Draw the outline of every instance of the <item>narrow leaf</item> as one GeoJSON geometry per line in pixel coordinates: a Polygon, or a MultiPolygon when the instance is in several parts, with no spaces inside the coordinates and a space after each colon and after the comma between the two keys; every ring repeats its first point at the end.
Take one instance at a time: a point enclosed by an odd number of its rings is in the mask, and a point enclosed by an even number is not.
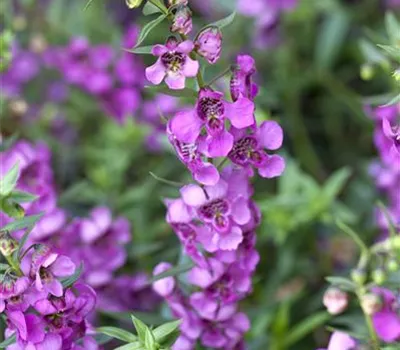
{"type": "Polygon", "coordinates": [[[153,46],[149,45],[151,46],[144,46],[136,47],[132,49],[128,49],[124,48],[123,50],[131,53],[138,54],[152,54],[152,50],[153,46]]]}
{"type": "Polygon", "coordinates": [[[17,260],[22,254],[22,250],[29,236],[29,235],[32,231],[34,227],[34,225],[31,225],[26,231],[22,237],[20,241],[18,249],[15,253],[16,254],[15,257],[17,260]]]}
{"type": "Polygon", "coordinates": [[[332,316],[328,312],[322,311],[324,312],[319,312],[306,318],[298,324],[291,329],[287,334],[285,338],[285,345],[290,346],[297,343],[301,339],[313,331],[317,328],[326,323],[332,316]]]}
{"type": "Polygon", "coordinates": [[[0,227],[0,231],[7,231],[11,232],[16,231],[27,228],[33,226],[41,219],[44,214],[45,213],[41,213],[37,215],[26,216],[22,219],[16,220],[8,224],[1,228],[0,227]]]}
{"type": "Polygon", "coordinates": [[[384,45],[376,45],[381,48],[391,57],[397,61],[400,62],[400,48],[394,47],[396,46],[384,45]]]}
{"type": "Polygon", "coordinates": [[[207,27],[217,27],[220,29],[221,29],[227,26],[232,23],[235,18],[236,14],[236,12],[233,12],[228,16],[222,19],[207,25],[207,27]]]}
{"type": "Polygon", "coordinates": [[[140,342],[133,342],[135,343],[131,343],[123,345],[114,349],[115,350],[148,350],[144,348],[140,342]]]}
{"type": "Polygon", "coordinates": [[[169,335],[177,330],[181,322],[180,320],[175,320],[177,321],[172,321],[164,324],[160,326],[153,330],[153,333],[157,342],[159,343],[163,343],[164,341],[169,335]]]}
{"type": "Polygon", "coordinates": [[[8,269],[10,266],[6,264],[0,263],[0,271],[4,271],[8,269]]]}
{"type": "Polygon", "coordinates": [[[143,8],[142,13],[146,16],[151,15],[157,13],[162,13],[161,9],[159,8],[149,1],[147,1],[143,8]]]}
{"type": "Polygon", "coordinates": [[[136,44],[135,47],[137,47],[141,44],[154,28],[158,26],[166,17],[166,14],[161,14],[160,16],[153,20],[147,23],[142,29],[136,44]]]}
{"type": "Polygon", "coordinates": [[[74,274],[69,277],[65,279],[61,282],[64,288],[64,289],[69,287],[75,283],[80,277],[80,276],[82,273],[84,265],[82,261],[81,263],[77,269],[75,270],[74,274]]]}
{"type": "Polygon", "coordinates": [[[173,277],[179,275],[188,271],[194,267],[195,266],[193,262],[189,262],[189,263],[184,264],[174,267],[152,277],[148,282],[148,284],[151,284],[157,281],[167,277],[173,277]]]}
{"type": "Polygon", "coordinates": [[[323,195],[327,197],[330,201],[336,198],[337,196],[342,190],[346,182],[349,178],[351,174],[351,172],[349,168],[342,168],[334,173],[327,181],[323,188],[323,195]]]}
{"type": "Polygon", "coordinates": [[[83,10],[84,11],[86,11],[91,5],[94,1],[95,0],[88,0],[83,10]]]}
{"type": "Polygon", "coordinates": [[[146,338],[146,333],[149,329],[146,324],[143,323],[143,322],[133,315],[131,315],[131,318],[136,330],[140,342],[144,343],[146,338]]]}
{"type": "Polygon", "coordinates": [[[37,199],[39,197],[36,195],[34,195],[27,192],[16,190],[15,190],[9,195],[9,199],[13,200],[14,202],[21,203],[31,202],[37,199]]]}
{"type": "Polygon", "coordinates": [[[19,176],[19,164],[18,162],[14,164],[14,165],[6,174],[4,177],[0,179],[0,195],[5,196],[9,195],[15,187],[19,176]]]}
{"type": "Polygon", "coordinates": [[[12,336],[6,339],[2,342],[0,344],[0,349],[4,349],[8,346],[15,343],[16,341],[16,336],[14,333],[12,336]]]}
{"type": "Polygon", "coordinates": [[[155,346],[156,344],[155,338],[152,332],[149,328],[146,328],[145,333],[145,338],[144,345],[145,343],[145,348],[149,350],[155,350],[155,346]]]}
{"type": "Polygon", "coordinates": [[[397,45],[400,39],[400,22],[398,22],[395,16],[392,12],[388,12],[385,16],[385,24],[386,30],[390,39],[391,44],[393,45],[397,45]]]}
{"type": "Polygon", "coordinates": [[[341,289],[349,291],[354,291],[357,287],[357,285],[355,283],[348,279],[343,277],[335,276],[329,276],[325,278],[327,281],[333,285],[334,285],[341,289]]]}
{"type": "Polygon", "coordinates": [[[127,342],[133,342],[137,341],[137,337],[126,330],[109,326],[111,327],[103,327],[97,328],[97,332],[99,332],[107,335],[120,340],[127,342]]]}
{"type": "Polygon", "coordinates": [[[400,103],[400,94],[396,95],[398,96],[393,97],[390,101],[383,105],[386,106],[384,107],[394,105],[400,103]]]}
{"type": "Polygon", "coordinates": [[[149,173],[152,177],[158,181],[169,185],[172,186],[176,187],[181,188],[184,184],[166,179],[163,178],[158,176],[152,172],[149,172],[149,173]]]}

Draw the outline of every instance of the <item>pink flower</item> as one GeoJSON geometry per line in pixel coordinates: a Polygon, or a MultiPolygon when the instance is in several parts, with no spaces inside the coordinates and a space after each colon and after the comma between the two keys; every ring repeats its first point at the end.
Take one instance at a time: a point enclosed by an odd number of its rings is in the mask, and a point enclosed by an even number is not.
{"type": "Polygon", "coordinates": [[[342,313],[347,307],[348,305],[348,297],[347,293],[344,292],[339,289],[335,288],[329,288],[324,294],[323,299],[323,303],[324,305],[327,309],[330,314],[334,315],[342,313]]]}
{"type": "Polygon", "coordinates": [[[203,57],[211,64],[215,64],[219,58],[221,53],[222,47],[222,36],[221,32],[218,27],[209,27],[200,32],[200,33],[196,39],[195,44],[196,50],[199,55],[203,57]]]}
{"type": "Polygon", "coordinates": [[[170,89],[183,89],[185,86],[185,81],[186,77],[194,77],[197,75],[199,68],[199,63],[188,56],[193,49],[195,44],[189,40],[178,43],[174,37],[171,37],[167,40],[166,45],[155,45],[152,50],[152,54],[159,57],[155,64],[145,69],[146,77],[151,83],[156,85],[160,84],[164,78],[166,83],[170,89]]]}

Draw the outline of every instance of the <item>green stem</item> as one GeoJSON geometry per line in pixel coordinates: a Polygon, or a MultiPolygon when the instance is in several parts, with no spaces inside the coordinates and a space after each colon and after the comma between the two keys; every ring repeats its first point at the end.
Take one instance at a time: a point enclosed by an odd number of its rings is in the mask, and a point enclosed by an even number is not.
{"type": "Polygon", "coordinates": [[[12,256],[13,255],[8,255],[10,256],[4,256],[9,265],[10,265],[18,276],[22,276],[23,274],[20,268],[18,263],[15,262],[12,256]]]}
{"type": "Polygon", "coordinates": [[[371,316],[364,313],[364,316],[368,330],[369,333],[373,344],[373,349],[376,350],[380,350],[379,341],[377,335],[373,326],[372,320],[371,316]]]}
{"type": "Polygon", "coordinates": [[[166,15],[168,15],[168,11],[166,7],[161,4],[156,0],[149,0],[150,4],[151,3],[159,9],[160,9],[160,11],[166,15]]]}

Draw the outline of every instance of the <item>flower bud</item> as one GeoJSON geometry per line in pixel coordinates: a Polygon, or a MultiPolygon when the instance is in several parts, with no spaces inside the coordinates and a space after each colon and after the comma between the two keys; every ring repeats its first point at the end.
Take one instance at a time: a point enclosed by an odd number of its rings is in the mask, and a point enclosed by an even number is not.
{"type": "Polygon", "coordinates": [[[195,42],[195,46],[198,54],[205,58],[210,64],[214,64],[219,58],[221,53],[222,45],[222,34],[218,27],[209,27],[200,32],[195,42]]]}
{"type": "Polygon", "coordinates": [[[372,279],[376,284],[381,285],[385,282],[386,278],[386,274],[384,270],[381,268],[375,269],[377,270],[372,271],[372,279]]]}
{"type": "Polygon", "coordinates": [[[370,315],[372,315],[381,310],[382,305],[382,301],[380,297],[375,294],[371,293],[366,293],[368,294],[363,295],[360,300],[361,306],[365,314],[370,315]]]}
{"type": "Polygon", "coordinates": [[[363,80],[367,81],[372,79],[374,75],[374,69],[372,65],[370,64],[363,64],[361,67],[360,71],[360,75],[363,80]]]}
{"type": "Polygon", "coordinates": [[[25,115],[23,114],[27,113],[29,107],[25,100],[19,99],[13,99],[9,104],[9,108],[10,110],[14,115],[19,117],[25,115]]]}
{"type": "Polygon", "coordinates": [[[341,313],[347,308],[348,304],[348,296],[346,292],[344,292],[337,288],[331,287],[325,293],[323,297],[323,303],[329,313],[333,315],[339,314],[341,313]]]}
{"type": "Polygon", "coordinates": [[[129,9],[137,8],[138,7],[142,4],[143,0],[125,0],[126,4],[127,5],[129,9]]]}
{"type": "Polygon", "coordinates": [[[44,36],[40,34],[34,34],[30,39],[29,46],[31,51],[32,51],[39,54],[44,52],[47,49],[48,45],[48,44],[44,36]]]}
{"type": "Polygon", "coordinates": [[[168,0],[168,7],[179,5],[186,5],[184,6],[188,5],[188,0],[168,0]]]}
{"type": "Polygon", "coordinates": [[[188,7],[186,6],[180,6],[176,12],[174,16],[170,30],[172,32],[181,34],[186,35],[191,32],[192,28],[192,13],[188,7]]]}
{"type": "Polygon", "coordinates": [[[367,278],[365,271],[362,269],[355,269],[351,271],[351,278],[355,283],[360,284],[364,284],[366,280],[366,276],[367,278]]]}
{"type": "Polygon", "coordinates": [[[387,268],[390,272],[394,272],[398,271],[400,266],[399,267],[399,262],[394,258],[390,258],[387,262],[386,264],[387,268]]]}
{"type": "Polygon", "coordinates": [[[9,256],[15,251],[18,249],[18,242],[12,238],[8,231],[2,231],[4,232],[0,232],[0,252],[1,252],[3,256],[9,256]]]}

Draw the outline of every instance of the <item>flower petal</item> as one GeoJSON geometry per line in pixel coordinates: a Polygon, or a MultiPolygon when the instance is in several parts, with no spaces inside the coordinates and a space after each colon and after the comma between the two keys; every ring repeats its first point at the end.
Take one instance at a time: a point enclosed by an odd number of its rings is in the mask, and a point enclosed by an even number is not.
{"type": "Polygon", "coordinates": [[[243,241],[243,237],[242,232],[239,227],[235,226],[233,226],[228,234],[221,234],[219,235],[218,244],[220,249],[223,250],[236,250],[241,242],[243,241]]]}
{"type": "Polygon", "coordinates": [[[187,57],[185,62],[182,68],[183,75],[187,77],[194,77],[197,75],[199,68],[199,63],[197,60],[193,60],[189,57],[187,57]]]}
{"type": "Polygon", "coordinates": [[[228,155],[232,148],[234,139],[232,135],[228,132],[224,131],[214,136],[210,136],[207,138],[208,148],[208,152],[211,157],[223,157],[228,155]]]}
{"type": "Polygon", "coordinates": [[[210,163],[206,163],[196,169],[193,174],[195,180],[204,185],[210,186],[214,185],[218,182],[220,178],[219,173],[216,167],[210,163]]]}
{"type": "Polygon", "coordinates": [[[234,127],[240,129],[253,125],[255,123],[254,114],[254,103],[249,99],[244,97],[240,97],[236,102],[232,103],[225,103],[225,115],[231,122],[234,127]]]}
{"type": "Polygon", "coordinates": [[[166,74],[166,69],[164,65],[162,64],[161,59],[158,59],[155,64],[151,66],[146,68],[145,73],[147,79],[152,83],[156,85],[160,84],[161,82],[164,78],[166,74]]]}
{"type": "Polygon", "coordinates": [[[171,121],[170,126],[171,132],[175,135],[177,139],[183,142],[190,143],[195,142],[200,133],[202,125],[202,121],[196,115],[194,110],[187,110],[185,111],[181,111],[176,114],[171,121]]]}
{"type": "Polygon", "coordinates": [[[151,51],[151,53],[155,56],[160,56],[167,52],[168,52],[168,48],[164,45],[159,44],[155,45],[154,45],[151,51]]]}
{"type": "Polygon", "coordinates": [[[264,147],[270,150],[276,150],[282,146],[283,138],[283,131],[281,127],[277,122],[273,121],[266,121],[261,124],[260,129],[259,141],[264,147]]]}
{"type": "Polygon", "coordinates": [[[179,90],[184,89],[185,85],[185,74],[184,76],[181,72],[177,73],[172,73],[168,72],[166,77],[165,80],[166,83],[169,88],[173,90],[179,90]]]}
{"type": "Polygon", "coordinates": [[[204,191],[200,186],[192,184],[185,186],[181,188],[180,192],[183,200],[186,204],[190,206],[197,207],[203,205],[207,200],[206,195],[204,191]]]}
{"type": "Polygon", "coordinates": [[[74,272],[76,267],[75,265],[69,257],[65,256],[59,256],[55,262],[51,265],[50,269],[53,274],[58,277],[66,277],[72,275],[74,272]]]}
{"type": "Polygon", "coordinates": [[[285,168],[285,162],[283,158],[281,156],[277,155],[273,155],[268,157],[266,162],[265,163],[262,167],[258,169],[260,175],[265,178],[271,178],[279,176],[282,174],[285,168]]]}
{"type": "Polygon", "coordinates": [[[194,45],[192,41],[188,40],[186,40],[182,42],[177,46],[176,51],[183,53],[188,54],[194,49],[194,45]]]}

